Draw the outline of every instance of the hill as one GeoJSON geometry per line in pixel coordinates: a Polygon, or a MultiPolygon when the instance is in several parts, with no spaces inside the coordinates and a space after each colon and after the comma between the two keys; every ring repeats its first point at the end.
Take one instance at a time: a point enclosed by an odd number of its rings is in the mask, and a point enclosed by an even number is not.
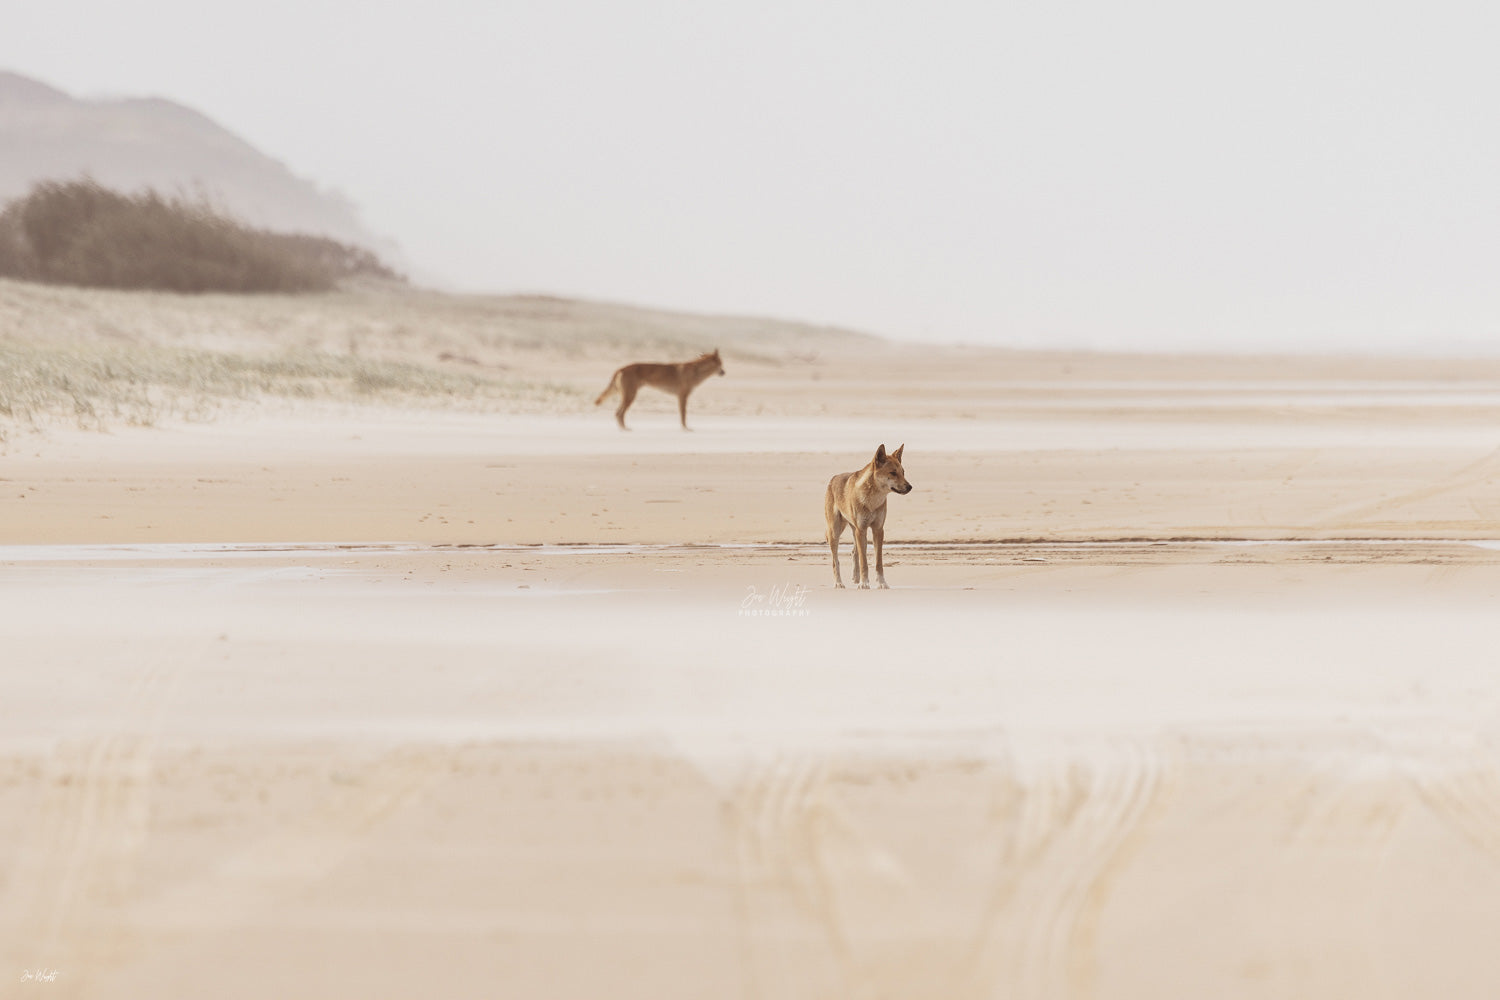
{"type": "Polygon", "coordinates": [[[39,81],[0,70],[0,205],[24,194],[39,180],[74,180],[86,174],[105,187],[133,193],[149,187],[165,192],[202,193],[229,214],[262,229],[327,236],[393,258],[394,245],[365,229],[351,200],[303,178],[201,113],[172,101],[156,98],[81,100],[39,81]]]}

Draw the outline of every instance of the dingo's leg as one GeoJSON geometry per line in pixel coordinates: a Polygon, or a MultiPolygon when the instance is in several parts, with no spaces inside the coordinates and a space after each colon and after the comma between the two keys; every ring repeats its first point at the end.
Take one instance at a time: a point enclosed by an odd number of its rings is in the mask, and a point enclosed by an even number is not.
{"type": "Polygon", "coordinates": [[[679,409],[682,430],[691,430],[686,423],[686,407],[688,396],[688,392],[683,392],[678,395],[679,409]]]}
{"type": "Polygon", "coordinates": [[[883,574],[883,540],[884,534],[883,525],[873,523],[872,528],[873,541],[876,559],[876,581],[879,589],[889,589],[883,574]]]}
{"type": "Polygon", "coordinates": [[[857,589],[869,589],[869,582],[870,578],[867,554],[867,526],[855,525],[856,561],[855,575],[857,589]]]}
{"type": "Polygon", "coordinates": [[[625,413],[632,404],[639,388],[638,384],[627,382],[622,379],[621,390],[622,401],[616,411],[616,419],[621,430],[629,430],[624,421],[625,413]]]}
{"type": "Polygon", "coordinates": [[[847,523],[841,514],[835,510],[832,514],[832,520],[828,523],[827,534],[833,568],[836,589],[844,589],[845,585],[841,577],[838,549],[843,531],[847,523]]]}

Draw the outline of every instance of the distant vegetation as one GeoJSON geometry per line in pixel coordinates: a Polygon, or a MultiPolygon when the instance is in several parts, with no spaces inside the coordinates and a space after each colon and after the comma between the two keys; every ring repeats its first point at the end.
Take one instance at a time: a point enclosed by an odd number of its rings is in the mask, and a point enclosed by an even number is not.
{"type": "Polygon", "coordinates": [[[371,252],[324,237],[276,233],[252,228],[220,212],[205,201],[147,191],[131,195],[109,190],[90,180],[42,183],[0,211],[0,276],[47,283],[89,287],[180,292],[283,293],[326,291],[353,277],[400,278],[371,252]]]}

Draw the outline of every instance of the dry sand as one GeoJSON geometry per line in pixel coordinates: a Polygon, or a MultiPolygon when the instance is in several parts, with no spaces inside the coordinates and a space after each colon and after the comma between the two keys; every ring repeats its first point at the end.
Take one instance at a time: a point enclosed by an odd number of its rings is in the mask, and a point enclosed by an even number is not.
{"type": "MultiPolygon", "coordinates": [[[[730,376],[702,388],[682,434],[668,399],[644,397],[621,435],[606,412],[496,415],[394,408],[269,407],[211,424],[20,436],[0,460],[0,965],[6,991],[61,997],[1101,997],[1493,997],[1500,975],[1489,932],[1500,918],[1500,698],[1493,625],[1500,573],[1500,381],[1492,365],[1081,358],[894,350],[738,362],[726,347],[730,376]],[[891,499],[886,592],[834,591],[821,534],[821,487],[882,444],[904,444],[913,495],[891,499]]],[[[609,367],[548,355],[535,362],[546,377],[598,391],[609,367]]]]}

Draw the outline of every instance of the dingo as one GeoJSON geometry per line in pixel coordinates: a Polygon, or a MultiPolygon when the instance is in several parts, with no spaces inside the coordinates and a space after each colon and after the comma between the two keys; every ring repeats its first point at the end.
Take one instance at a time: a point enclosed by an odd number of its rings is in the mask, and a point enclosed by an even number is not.
{"type": "Polygon", "coordinates": [[[835,475],[826,487],[824,505],[827,530],[826,535],[832,559],[836,588],[844,588],[839,565],[838,545],[846,523],[854,527],[854,580],[858,589],[869,589],[870,576],[866,552],[866,528],[872,530],[876,557],[875,578],[880,589],[889,589],[883,574],[883,545],[888,493],[909,494],[913,488],[906,478],[901,461],[904,443],[888,456],[882,443],[869,464],[855,472],[835,475]]]}
{"type": "Polygon", "coordinates": [[[620,429],[627,430],[623,417],[633,402],[641,385],[650,385],[677,396],[682,429],[690,430],[686,423],[686,402],[691,391],[712,375],[726,375],[717,350],[691,361],[672,364],[638,363],[625,366],[615,372],[610,383],[596,400],[595,405],[599,405],[614,392],[618,391],[622,398],[615,415],[620,429]]]}

